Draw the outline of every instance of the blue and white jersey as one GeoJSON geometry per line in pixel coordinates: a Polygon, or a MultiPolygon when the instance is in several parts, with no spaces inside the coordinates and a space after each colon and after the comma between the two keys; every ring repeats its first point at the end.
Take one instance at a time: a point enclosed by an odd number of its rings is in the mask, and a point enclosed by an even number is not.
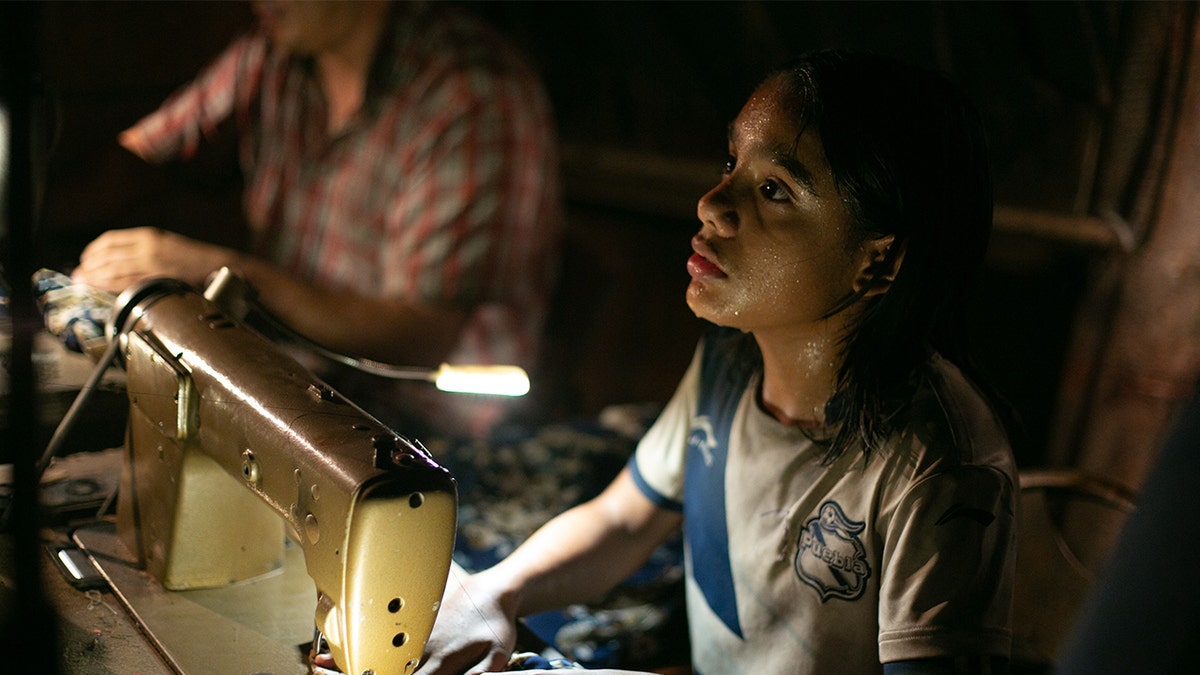
{"type": "Polygon", "coordinates": [[[851,450],[824,466],[825,447],[812,442],[800,429],[780,423],[756,404],[761,373],[732,359],[727,342],[741,338],[733,331],[715,331],[701,345],[675,394],[629,462],[635,481],[651,501],[684,512],[688,614],[694,668],[703,675],[785,673],[879,673],[883,662],[968,653],[1007,655],[1010,647],[1010,609],[1015,558],[1014,523],[1016,473],[1006,435],[985,400],[953,365],[934,354],[915,381],[908,428],[896,431],[865,463],[860,451],[851,450]]]}

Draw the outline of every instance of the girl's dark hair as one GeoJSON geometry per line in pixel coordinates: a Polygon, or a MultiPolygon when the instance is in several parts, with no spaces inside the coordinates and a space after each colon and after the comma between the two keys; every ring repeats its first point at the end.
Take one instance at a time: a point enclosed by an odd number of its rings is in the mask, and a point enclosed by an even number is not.
{"type": "Polygon", "coordinates": [[[904,259],[888,292],[870,298],[842,341],[843,359],[835,395],[826,411],[827,420],[841,423],[830,445],[828,461],[857,444],[868,454],[900,423],[913,370],[935,350],[972,376],[977,376],[966,345],[965,316],[969,290],[982,264],[992,226],[993,205],[991,176],[983,127],[971,102],[942,75],[871,54],[830,51],[809,54],[785,65],[768,77],[782,77],[795,96],[803,126],[816,130],[839,191],[861,236],[871,238],[894,234],[893,253],[904,247],[904,259]]]}

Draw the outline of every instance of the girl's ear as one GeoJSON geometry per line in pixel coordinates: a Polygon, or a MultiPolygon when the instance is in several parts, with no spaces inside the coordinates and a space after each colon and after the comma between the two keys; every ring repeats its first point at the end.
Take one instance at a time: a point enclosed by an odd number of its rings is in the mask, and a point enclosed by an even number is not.
{"type": "Polygon", "coordinates": [[[885,236],[864,241],[862,245],[863,251],[862,265],[854,282],[854,292],[861,297],[869,297],[887,292],[894,281],[902,264],[906,248],[906,240],[897,241],[894,233],[885,236]]]}

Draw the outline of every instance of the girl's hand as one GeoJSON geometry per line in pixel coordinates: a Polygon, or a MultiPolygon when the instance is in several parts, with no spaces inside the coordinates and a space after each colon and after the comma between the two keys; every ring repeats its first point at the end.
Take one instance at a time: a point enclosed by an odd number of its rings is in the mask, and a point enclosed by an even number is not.
{"type": "Polygon", "coordinates": [[[468,576],[463,575],[461,568],[455,567],[452,571],[434,629],[426,647],[425,660],[416,672],[420,675],[450,675],[487,673],[504,671],[516,645],[516,617],[511,609],[505,607],[500,586],[491,582],[486,572],[468,576]]]}

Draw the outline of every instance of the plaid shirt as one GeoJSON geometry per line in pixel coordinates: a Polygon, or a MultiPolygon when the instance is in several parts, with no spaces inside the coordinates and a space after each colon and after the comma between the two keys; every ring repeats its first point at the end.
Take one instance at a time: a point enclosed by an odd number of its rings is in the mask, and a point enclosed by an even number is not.
{"type": "MultiPolygon", "coordinates": [[[[246,181],[244,203],[257,252],[303,279],[368,295],[459,306],[472,312],[449,363],[511,363],[529,368],[535,364],[553,274],[560,218],[552,112],[539,80],[523,59],[492,31],[471,18],[439,8],[397,7],[392,27],[384,33],[369,78],[362,108],[346,127],[331,137],[326,129],[328,110],[311,61],[273,50],[264,33],[240,38],[197,78],[133,128],[131,148],[150,161],[190,157],[223,124],[232,121],[238,133],[240,160],[246,181]]],[[[497,418],[496,406],[459,395],[457,400],[443,399],[424,414],[448,416],[447,406],[476,408],[455,416],[454,427],[467,415],[478,433],[497,418]]],[[[382,387],[377,379],[365,391],[375,399],[382,387]]]]}

